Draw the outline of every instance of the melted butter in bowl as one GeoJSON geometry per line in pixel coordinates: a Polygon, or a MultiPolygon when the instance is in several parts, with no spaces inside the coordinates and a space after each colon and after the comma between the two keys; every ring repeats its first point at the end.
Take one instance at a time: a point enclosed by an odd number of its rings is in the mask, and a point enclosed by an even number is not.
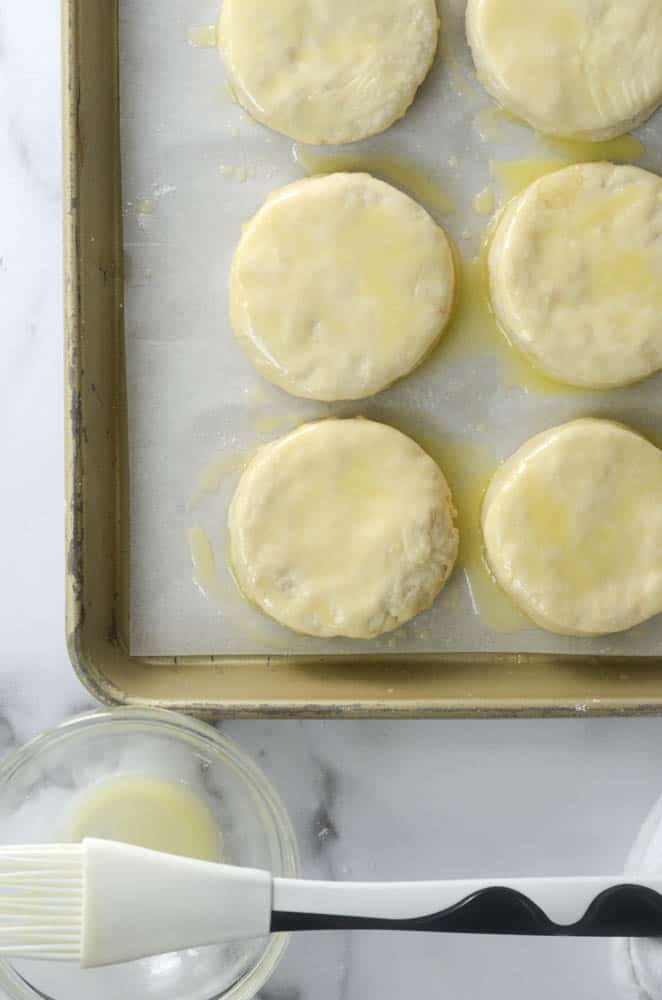
{"type": "Polygon", "coordinates": [[[202,799],[184,784],[147,775],[126,775],[107,779],[88,789],[75,801],[65,823],[63,840],[76,843],[86,837],[119,841],[157,851],[208,861],[218,862],[221,856],[221,834],[211,811],[202,799]]]}

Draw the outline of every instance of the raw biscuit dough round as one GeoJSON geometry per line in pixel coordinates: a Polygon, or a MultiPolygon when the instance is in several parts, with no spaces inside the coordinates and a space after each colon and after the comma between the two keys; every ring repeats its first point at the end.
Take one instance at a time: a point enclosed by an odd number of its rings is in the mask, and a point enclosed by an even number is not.
{"type": "Polygon", "coordinates": [[[396,628],[432,604],[452,570],[459,549],[455,513],[447,481],[437,464],[410,438],[389,426],[359,418],[313,422],[260,449],[245,468],[229,510],[229,562],[242,593],[276,620],[298,632],[315,636],[340,636],[369,639],[396,628]]]}
{"type": "Polygon", "coordinates": [[[638,168],[600,163],[573,165],[537,180],[508,205],[497,227],[488,256],[491,301],[496,318],[509,338],[546,374],[571,385],[604,389],[634,382],[662,369],[662,178],[638,168]]]}
{"type": "Polygon", "coordinates": [[[481,82],[502,106],[543,133],[565,137],[600,141],[625,133],[647,119],[662,102],[662,5],[659,0],[530,0],[469,0],[467,7],[467,34],[481,82]]]}
{"type": "Polygon", "coordinates": [[[428,72],[436,53],[439,25],[435,0],[269,0],[223,0],[219,31],[219,45],[231,86],[239,102],[254,119],[300,142],[312,144],[340,144],[352,142],[383,131],[406,112],[428,72]]]}
{"type": "Polygon", "coordinates": [[[522,446],[495,474],[486,494],[481,515],[487,561],[499,583],[534,622],[552,632],[571,635],[600,635],[626,630],[662,611],[662,452],[638,434],[615,422],[597,419],[580,419],[540,433],[522,446]]]}
{"type": "Polygon", "coordinates": [[[455,282],[452,252],[444,232],[420,205],[397,189],[364,173],[339,173],[302,180],[274,193],[245,228],[233,261],[230,284],[230,312],[233,331],[262,375],[293,395],[320,400],[357,399],[375,394],[414,369],[432,348],[443,331],[452,308],[455,282]]]}

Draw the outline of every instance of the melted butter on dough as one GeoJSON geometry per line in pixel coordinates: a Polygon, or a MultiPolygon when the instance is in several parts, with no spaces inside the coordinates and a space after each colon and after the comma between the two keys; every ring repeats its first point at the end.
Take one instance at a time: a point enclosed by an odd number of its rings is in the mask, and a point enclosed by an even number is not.
{"type": "Polygon", "coordinates": [[[327,420],[306,425],[259,450],[243,473],[228,514],[230,564],[243,594],[278,621],[296,631],[314,636],[341,636],[369,639],[394,629],[431,605],[453,569],[458,549],[458,535],[449,487],[438,465],[412,439],[390,427],[363,419],[327,420]]]}
{"type": "Polygon", "coordinates": [[[233,330],[256,367],[269,380],[294,395],[321,400],[356,399],[372,395],[413,370],[436,343],[449,318],[454,292],[454,264],[446,234],[415,201],[391,186],[366,174],[342,173],[302,180],[275,193],[246,227],[233,261],[230,286],[230,307],[233,330]]]}
{"type": "Polygon", "coordinates": [[[574,165],[541,178],[510,203],[499,221],[488,255],[491,300],[496,317],[508,337],[547,375],[579,387],[608,388],[638,381],[662,368],[662,179],[640,168],[595,163],[574,165]]]}
{"type": "Polygon", "coordinates": [[[662,611],[662,451],[626,427],[606,420],[582,419],[548,430],[526,442],[496,473],[485,497],[482,518],[485,547],[489,564],[499,583],[539,626],[559,634],[598,635],[626,630],[662,611]]]}
{"type": "Polygon", "coordinates": [[[467,33],[479,77],[491,94],[508,110],[544,133],[570,138],[605,139],[625,133],[648,118],[662,102],[662,6],[658,0],[545,0],[541,4],[528,0],[469,0],[467,8],[467,33]]]}
{"type": "Polygon", "coordinates": [[[338,144],[352,142],[383,131],[406,112],[431,65],[437,48],[439,25],[435,0],[269,0],[223,0],[218,41],[228,77],[239,102],[256,120],[296,140],[311,144],[338,144]]]}

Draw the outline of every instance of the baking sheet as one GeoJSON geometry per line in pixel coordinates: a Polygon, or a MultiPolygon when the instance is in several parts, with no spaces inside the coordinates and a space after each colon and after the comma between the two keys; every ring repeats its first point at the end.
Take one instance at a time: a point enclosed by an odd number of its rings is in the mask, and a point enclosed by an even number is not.
{"type": "MultiPolygon", "coordinates": [[[[610,393],[542,395],[508,384],[497,355],[485,349],[470,357],[440,348],[431,362],[387,392],[355,404],[326,405],[297,400],[268,385],[256,375],[232,336],[227,315],[227,275],[242,223],[254,214],[272,190],[304,176],[293,156],[292,142],[252,122],[231,99],[217,51],[191,45],[191,30],[217,21],[216,0],[120,0],[120,57],[125,263],[125,325],[129,419],[130,544],[130,651],[134,655],[397,652],[541,652],[654,655],[662,649],[662,616],[626,634],[592,640],[558,637],[534,628],[495,632],[477,613],[469,582],[460,567],[433,608],[397,632],[374,641],[320,640],[295,635],[268,619],[241,599],[225,565],[225,515],[242,460],[254,448],[304,421],[331,414],[373,416],[427,439],[454,440],[497,461],[509,455],[531,434],[577,416],[603,414],[651,431],[662,427],[662,378],[610,393]],[[194,583],[189,542],[191,528],[205,533],[211,542],[217,571],[211,599],[194,583]]],[[[433,71],[406,117],[383,135],[341,150],[417,165],[449,194],[455,212],[432,211],[467,257],[476,254],[487,220],[474,210],[473,197],[490,183],[489,161],[553,157],[527,129],[503,121],[484,138],[480,112],[492,104],[474,78],[463,29],[464,0],[441,0],[443,42],[433,71]]],[[[647,151],[640,165],[659,170],[662,163],[662,131],[660,115],[640,131],[647,151]]]]}

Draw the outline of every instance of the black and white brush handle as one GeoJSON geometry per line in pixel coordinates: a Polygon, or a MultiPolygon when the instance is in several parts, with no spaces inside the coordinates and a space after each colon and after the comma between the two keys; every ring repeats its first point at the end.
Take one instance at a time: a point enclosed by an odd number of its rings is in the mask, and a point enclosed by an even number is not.
{"type": "Polygon", "coordinates": [[[623,877],[498,879],[381,883],[304,881],[275,878],[268,871],[218,864],[155,852],[119,843],[87,838],[82,845],[34,845],[0,848],[0,953],[5,956],[70,958],[89,968],[195,947],[265,937],[269,932],[338,929],[375,929],[480,934],[603,937],[662,937],[662,878],[627,879],[623,877]]]}
{"type": "Polygon", "coordinates": [[[590,937],[662,937],[662,879],[627,880],[621,877],[582,877],[387,883],[348,883],[273,879],[271,930],[275,932],[333,929],[375,929],[480,934],[590,937]]]}

